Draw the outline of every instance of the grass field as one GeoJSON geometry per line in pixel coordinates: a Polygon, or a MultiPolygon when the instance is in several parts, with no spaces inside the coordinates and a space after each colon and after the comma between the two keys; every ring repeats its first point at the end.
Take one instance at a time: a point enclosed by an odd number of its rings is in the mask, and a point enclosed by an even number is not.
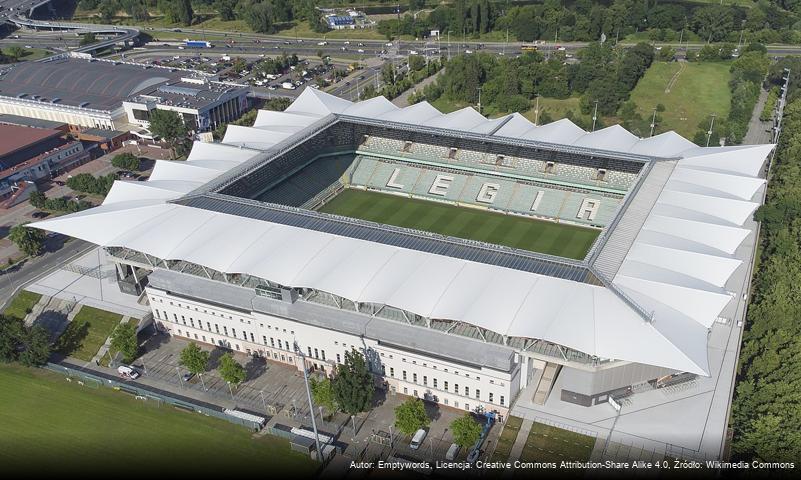
{"type": "Polygon", "coordinates": [[[506,462],[509,458],[513,445],[518,435],[523,419],[519,417],[509,416],[503,427],[502,432],[497,441],[497,444],[492,456],[492,462],[506,462]]]}
{"type": "Polygon", "coordinates": [[[324,212],[468,239],[488,242],[527,250],[576,259],[583,258],[598,234],[598,230],[512,216],[464,207],[460,207],[422,200],[404,198],[386,194],[349,189],[341,193],[319,210],[324,212]]]}
{"type": "Polygon", "coordinates": [[[520,457],[521,461],[559,462],[564,461],[585,461],[589,460],[596,439],[592,437],[535,422],[532,427],[520,457]]]}
{"type": "Polygon", "coordinates": [[[654,62],[632,92],[631,100],[635,102],[642,117],[651,119],[653,108],[660,103],[666,107],[665,111],[658,114],[664,119],[658,126],[658,131],[674,130],[685,137],[692,139],[701,121],[708,121],[712,113],[716,113],[719,118],[728,116],[731,96],[728,84],[731,77],[729,70],[731,62],[654,62]],[[665,91],[674,77],[681,70],[668,92],[665,91]]]}
{"type": "Polygon", "coordinates": [[[4,364],[0,368],[0,455],[0,462],[7,473],[24,469],[27,477],[36,473],[56,473],[60,478],[71,472],[83,473],[114,472],[118,475],[127,471],[142,476],[156,471],[159,477],[169,473],[200,474],[205,477],[214,472],[225,472],[231,475],[248,472],[267,472],[281,478],[281,472],[293,472],[293,478],[308,478],[317,466],[306,457],[291,451],[287,441],[269,436],[253,439],[247,429],[224,421],[194,413],[183,412],[167,406],[150,406],[126,394],[103,387],[95,389],[66,382],[62,375],[4,364]]]}
{"type": "Polygon", "coordinates": [[[58,340],[57,348],[59,352],[84,361],[90,361],[98,351],[107,338],[122,319],[121,315],[87,306],[83,306],[79,312],[69,324],[67,328],[58,340]]]}
{"type": "Polygon", "coordinates": [[[8,306],[3,312],[3,316],[12,317],[24,319],[30,309],[40,301],[42,295],[24,290],[18,293],[12,300],[8,306]]]}

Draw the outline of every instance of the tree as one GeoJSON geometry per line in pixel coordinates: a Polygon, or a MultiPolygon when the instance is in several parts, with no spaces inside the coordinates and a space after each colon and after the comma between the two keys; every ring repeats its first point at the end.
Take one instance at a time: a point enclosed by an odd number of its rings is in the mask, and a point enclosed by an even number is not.
{"type": "Polygon", "coordinates": [[[8,53],[16,62],[27,53],[27,50],[23,48],[18,45],[13,45],[7,49],[8,53]]]}
{"type": "Polygon", "coordinates": [[[185,139],[189,131],[182,118],[178,113],[173,111],[157,109],[150,114],[150,131],[154,134],[160,137],[170,145],[174,149],[178,143],[185,139]]]}
{"type": "Polygon", "coordinates": [[[310,388],[313,399],[316,404],[325,407],[331,414],[337,410],[337,405],[332,383],[330,379],[326,378],[319,380],[312,378],[310,381],[310,388]]]}
{"type": "Polygon", "coordinates": [[[371,405],[374,392],[373,378],[368,369],[364,356],[355,349],[345,353],[344,363],[338,365],[336,375],[333,381],[333,388],[336,401],[342,411],[352,416],[367,410],[371,405]]]}
{"type": "Polygon", "coordinates": [[[95,43],[98,40],[93,32],[87,32],[87,33],[83,35],[79,43],[80,46],[83,46],[95,43]]]}
{"type": "Polygon", "coordinates": [[[140,159],[136,156],[131,153],[125,152],[127,153],[118,154],[112,159],[111,163],[114,167],[126,170],[136,171],[140,170],[140,159]]]}
{"type": "Polygon", "coordinates": [[[179,363],[183,366],[190,372],[194,374],[201,374],[206,371],[210,355],[210,352],[200,349],[196,343],[191,342],[181,351],[179,363]]]}
{"type": "Polygon", "coordinates": [[[39,325],[35,325],[27,330],[24,337],[24,349],[19,355],[19,360],[23,365],[31,367],[37,367],[46,364],[50,356],[52,350],[49,331],[39,325]]]}
{"type": "Polygon", "coordinates": [[[426,427],[430,424],[430,420],[427,414],[422,400],[418,398],[410,398],[394,409],[395,417],[395,425],[400,431],[406,435],[412,435],[419,429],[426,427]]]}
{"type": "Polygon", "coordinates": [[[37,190],[31,193],[29,197],[29,200],[32,206],[36,208],[44,208],[47,200],[46,196],[42,192],[37,190]]]}
{"type": "Polygon", "coordinates": [[[20,224],[11,228],[9,235],[9,239],[25,254],[31,256],[37,256],[43,252],[45,240],[45,233],[41,230],[25,226],[27,224],[20,224]]]}
{"type": "Polygon", "coordinates": [[[226,353],[220,358],[218,370],[221,377],[228,383],[236,386],[243,382],[246,378],[246,372],[243,366],[235,360],[231,353],[226,353]]]}
{"type": "Polygon", "coordinates": [[[25,331],[23,319],[12,317],[0,316],[0,361],[5,362],[11,362],[17,359],[19,346],[22,342],[25,335],[25,331]]]}
{"type": "Polygon", "coordinates": [[[454,442],[464,448],[467,448],[475,444],[478,440],[482,431],[482,427],[471,414],[467,413],[453,421],[450,425],[453,436],[454,442]]]}
{"type": "Polygon", "coordinates": [[[111,349],[120,352],[123,356],[123,360],[127,363],[131,362],[137,355],[139,347],[137,335],[137,327],[134,321],[122,324],[120,324],[112,331],[110,345],[111,349]]]}

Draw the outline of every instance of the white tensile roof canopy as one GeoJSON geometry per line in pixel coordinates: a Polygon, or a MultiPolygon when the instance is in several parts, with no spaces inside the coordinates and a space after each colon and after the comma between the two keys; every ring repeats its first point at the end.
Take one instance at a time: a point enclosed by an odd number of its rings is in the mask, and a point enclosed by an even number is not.
{"type": "Polygon", "coordinates": [[[389,305],[430,318],[461,321],[505,335],[541,339],[599,357],[629,361],[707,375],[707,331],[732,298],[725,285],[742,263],[734,254],[751,231],[743,226],[758,205],[758,193],[765,183],[758,174],[773,145],[700,148],[672,131],[642,140],[616,125],[590,134],[566,119],[537,127],[518,113],[490,121],[470,107],[444,115],[425,102],[399,109],[381,96],[356,104],[313,89],[306,89],[285,112],[260,111],[253,127],[229,127],[221,144],[195,143],[187,162],[158,161],[149,182],[116,181],[102,206],[33,224],[37,228],[58,232],[108,247],[125,247],[163,259],[188,261],[223,272],[249,274],[287,286],[314,288],[356,301],[389,305]],[[672,159],[677,162],[612,281],[614,289],[306,229],[170,203],[332,114],[454,130],[672,159]],[[630,305],[632,301],[653,317],[649,322],[630,305]]]}

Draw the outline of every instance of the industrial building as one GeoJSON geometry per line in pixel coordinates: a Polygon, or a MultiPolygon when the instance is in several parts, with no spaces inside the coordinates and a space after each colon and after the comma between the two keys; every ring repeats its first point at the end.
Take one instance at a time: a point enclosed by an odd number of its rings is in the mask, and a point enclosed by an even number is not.
{"type": "Polygon", "coordinates": [[[49,58],[40,62],[27,62],[0,69],[0,113],[65,123],[73,126],[76,131],[85,128],[123,131],[147,125],[148,112],[156,108],[176,111],[182,114],[192,130],[204,131],[215,126],[220,122],[237,118],[246,102],[248,88],[234,84],[217,82],[215,77],[193,71],[127,62],[98,59],[86,54],[72,52],[49,58]]]}
{"type": "Polygon", "coordinates": [[[750,272],[743,243],[755,234],[746,226],[764,194],[763,167],[774,145],[701,148],[673,132],[641,139],[617,125],[588,133],[566,119],[537,127],[519,114],[488,120],[470,107],[444,115],[425,102],[401,109],[382,97],[354,103],[309,88],[284,112],[260,111],[253,127],[230,126],[220,144],[196,142],[186,162],[158,161],[148,182],[116,182],[102,206],[33,225],[102,245],[116,264],[121,290],[147,297],[158,327],[174,335],[298,366],[295,341],[313,366],[330,372],[351,348],[363,352],[378,380],[394,391],[470,411],[497,411],[503,416],[522,395],[538,405],[553,397],[567,405],[593,408],[611,398],[622,400],[644,386],[655,389],[711,375],[709,337],[715,325],[733,321],[723,312],[743,295],[747,284],[730,281],[736,272],[750,272]],[[442,204],[596,231],[597,237],[582,259],[573,259],[320,211],[345,191],[377,192],[398,198],[442,204]]]}
{"type": "Polygon", "coordinates": [[[0,206],[9,207],[27,198],[31,191],[36,191],[35,182],[51,178],[89,160],[90,154],[80,141],[68,140],[60,130],[4,124],[0,123],[0,202],[0,206]]]}

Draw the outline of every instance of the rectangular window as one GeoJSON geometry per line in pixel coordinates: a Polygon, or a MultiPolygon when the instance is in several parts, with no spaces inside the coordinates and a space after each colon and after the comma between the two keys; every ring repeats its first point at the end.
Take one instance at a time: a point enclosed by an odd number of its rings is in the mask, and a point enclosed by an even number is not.
{"type": "Polygon", "coordinates": [[[211,331],[211,326],[210,322],[207,322],[207,330],[210,331],[211,331]]]}
{"type": "Polygon", "coordinates": [[[224,333],[227,337],[228,335],[228,331],[227,326],[223,326],[224,333]]]}
{"type": "Polygon", "coordinates": [[[458,149],[453,147],[449,149],[448,155],[448,159],[454,159],[456,156],[457,150],[458,149]]]}
{"type": "Polygon", "coordinates": [[[325,351],[323,350],[321,350],[321,357],[324,362],[326,359],[325,351]]]}
{"type": "Polygon", "coordinates": [[[413,373],[413,382],[416,383],[417,383],[418,379],[417,373],[413,373]]]}
{"type": "Polygon", "coordinates": [[[405,141],[403,146],[402,151],[407,153],[411,151],[412,143],[411,141],[405,141]]]}
{"type": "Polygon", "coordinates": [[[279,339],[278,342],[278,347],[279,349],[283,349],[282,342],[283,341],[279,339]]]}
{"type": "Polygon", "coordinates": [[[307,347],[308,355],[310,358],[312,355],[312,351],[311,347],[307,347]]]}
{"type": "Polygon", "coordinates": [[[319,352],[317,348],[315,348],[314,351],[314,357],[318,359],[320,358],[319,356],[319,352]]]}
{"type": "Polygon", "coordinates": [[[426,386],[428,385],[427,378],[427,376],[423,376],[423,385],[426,386]]]}
{"type": "Polygon", "coordinates": [[[489,402],[491,403],[493,402],[493,398],[494,394],[493,393],[489,393],[489,402]]]}
{"type": "Polygon", "coordinates": [[[219,325],[217,324],[215,324],[215,330],[218,335],[220,333],[219,329],[219,325]]]}
{"type": "Polygon", "coordinates": [[[480,399],[480,391],[481,390],[477,389],[475,391],[475,397],[476,399],[480,399]]]}
{"type": "Polygon", "coordinates": [[[394,367],[390,367],[390,376],[394,378],[394,367]]]}
{"type": "Polygon", "coordinates": [[[448,381],[445,381],[444,384],[444,390],[447,391],[448,391],[448,381]]]}
{"type": "Polygon", "coordinates": [[[341,357],[339,353],[336,354],[336,359],[337,363],[341,363],[341,357]]]}
{"type": "Polygon", "coordinates": [[[458,384],[454,384],[454,393],[459,394],[459,386],[458,384]]]}
{"type": "Polygon", "coordinates": [[[168,320],[168,315],[166,311],[163,311],[165,321],[166,320],[168,320]]]}
{"type": "Polygon", "coordinates": [[[402,377],[404,381],[407,380],[407,373],[404,369],[402,372],[402,377]]]}
{"type": "Polygon", "coordinates": [[[178,321],[177,314],[173,313],[175,314],[173,314],[175,322],[177,322],[178,321]]]}
{"type": "Polygon", "coordinates": [[[500,405],[503,406],[504,406],[504,400],[505,400],[503,395],[501,395],[500,398],[500,405]]]}
{"type": "Polygon", "coordinates": [[[437,380],[435,377],[433,380],[433,387],[436,388],[437,388],[437,380]]]}
{"type": "Polygon", "coordinates": [[[465,391],[464,395],[467,396],[469,396],[469,387],[465,386],[464,391],[465,391]]]}
{"type": "Polygon", "coordinates": [[[270,343],[272,347],[275,347],[275,340],[272,336],[270,339],[270,343]]]}
{"type": "Polygon", "coordinates": [[[267,340],[266,336],[261,337],[263,338],[263,344],[267,345],[267,340]]]}

